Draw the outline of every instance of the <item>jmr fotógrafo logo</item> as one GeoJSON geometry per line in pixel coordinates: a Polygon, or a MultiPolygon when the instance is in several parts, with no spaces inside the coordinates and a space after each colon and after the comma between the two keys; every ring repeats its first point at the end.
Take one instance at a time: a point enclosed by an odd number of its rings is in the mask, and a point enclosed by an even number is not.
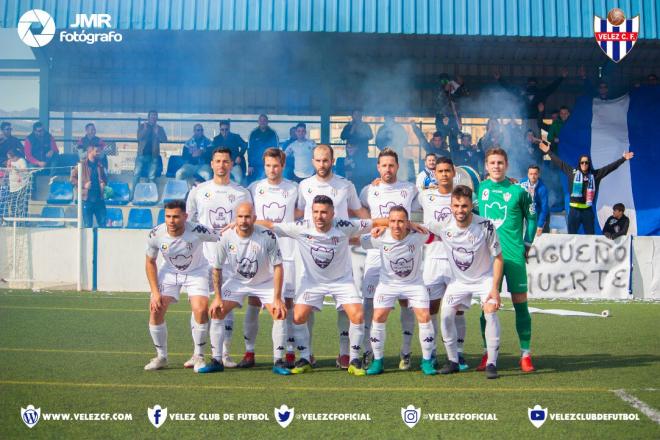
{"type": "Polygon", "coordinates": [[[31,47],[41,47],[47,45],[53,38],[56,30],[53,18],[45,11],[38,9],[32,9],[21,16],[18,23],[17,30],[20,39],[27,45],[31,47]]]}

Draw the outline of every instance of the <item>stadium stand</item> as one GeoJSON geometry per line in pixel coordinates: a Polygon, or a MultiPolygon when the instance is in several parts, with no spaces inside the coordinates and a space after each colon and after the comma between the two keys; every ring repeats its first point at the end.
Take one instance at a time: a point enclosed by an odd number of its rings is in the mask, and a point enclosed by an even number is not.
{"type": "Polygon", "coordinates": [[[68,204],[72,203],[74,191],[71,183],[64,181],[59,181],[55,180],[50,184],[48,196],[46,200],[48,204],[68,204]]]}
{"type": "Polygon", "coordinates": [[[149,229],[153,227],[153,218],[152,214],[151,209],[143,208],[131,208],[129,212],[128,219],[126,227],[128,229],[149,229]]]}
{"type": "Polygon", "coordinates": [[[130,199],[130,189],[128,183],[124,182],[113,181],[108,183],[108,187],[111,188],[111,197],[105,199],[106,205],[125,205],[129,203],[130,199]]]}
{"type": "Polygon", "coordinates": [[[150,206],[155,205],[158,201],[158,188],[156,184],[151,182],[147,183],[141,182],[136,185],[135,191],[133,199],[133,205],[140,206],[150,206]]]}
{"type": "Polygon", "coordinates": [[[103,227],[112,228],[123,228],[124,224],[124,219],[123,212],[121,208],[107,208],[106,213],[106,225],[103,225],[103,227]]]}
{"type": "Polygon", "coordinates": [[[173,155],[169,157],[167,166],[166,177],[170,178],[174,178],[176,176],[176,172],[182,167],[185,162],[181,155],[173,155]]]}
{"type": "Polygon", "coordinates": [[[185,200],[186,196],[188,192],[188,183],[184,180],[168,179],[165,185],[163,192],[162,199],[162,203],[166,203],[173,200],[185,200]]]}

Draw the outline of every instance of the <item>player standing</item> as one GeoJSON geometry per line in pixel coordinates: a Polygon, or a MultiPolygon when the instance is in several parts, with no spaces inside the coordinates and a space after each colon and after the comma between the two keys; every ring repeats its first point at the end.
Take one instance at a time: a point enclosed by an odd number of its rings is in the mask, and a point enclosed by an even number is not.
{"type": "MultiPolygon", "coordinates": [[[[230,149],[220,148],[213,151],[211,158],[211,167],[214,174],[213,179],[202,183],[191,189],[187,199],[187,212],[191,219],[218,233],[234,219],[236,207],[242,202],[246,201],[251,202],[250,193],[244,188],[230,181],[230,175],[233,164],[233,160],[230,149]]],[[[224,320],[226,328],[223,350],[224,364],[227,368],[236,367],[236,363],[230,357],[231,336],[233,332],[233,313],[224,320]]],[[[215,252],[215,245],[206,245],[203,252],[209,263],[209,271],[211,271],[214,264],[215,252]]],[[[192,359],[184,364],[186,368],[191,366],[192,359]]],[[[213,287],[208,285],[209,291],[213,293],[213,287]]]]}
{"type": "MultiPolygon", "coordinates": [[[[507,152],[500,148],[491,148],[485,152],[485,164],[490,177],[479,185],[479,212],[482,217],[492,220],[497,230],[501,244],[504,263],[504,274],[515,311],[516,328],[520,343],[521,354],[520,367],[525,373],[534,371],[530,353],[532,326],[527,300],[527,283],[526,260],[527,251],[534,238],[536,230],[536,213],[532,199],[525,189],[509,180],[506,176],[508,165],[507,152]]],[[[477,370],[481,371],[485,368],[487,355],[485,353],[477,370]]],[[[481,324],[483,335],[485,330],[486,322],[482,312],[481,324]]]]}
{"type": "Polygon", "coordinates": [[[168,361],[166,313],[170,304],[178,302],[181,287],[186,289],[194,321],[192,335],[194,343],[193,366],[196,372],[205,365],[203,349],[208,336],[208,264],[204,256],[202,244],[207,243],[214,245],[220,239],[218,235],[204,226],[187,221],[185,201],[176,200],[164,204],[165,223],[157,226],[150,231],[147,244],[145,269],[151,292],[149,325],[149,329],[157,354],[143,369],[148,370],[157,370],[167,367],[168,361]],[[164,260],[158,269],[156,261],[159,251],[164,260]]]}

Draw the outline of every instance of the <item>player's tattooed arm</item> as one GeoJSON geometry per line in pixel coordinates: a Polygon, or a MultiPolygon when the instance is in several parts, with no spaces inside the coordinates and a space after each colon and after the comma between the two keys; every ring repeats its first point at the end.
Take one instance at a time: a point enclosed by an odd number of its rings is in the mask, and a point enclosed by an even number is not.
{"type": "Polygon", "coordinates": [[[146,274],[149,284],[151,293],[150,302],[150,311],[157,312],[161,309],[162,305],[161,299],[162,299],[158,284],[158,277],[157,272],[156,257],[146,256],[145,269],[146,274]]]}
{"type": "Polygon", "coordinates": [[[221,313],[223,306],[221,294],[222,274],[222,269],[213,268],[212,273],[213,288],[215,295],[214,299],[210,307],[210,313],[211,317],[217,319],[221,313]]]}

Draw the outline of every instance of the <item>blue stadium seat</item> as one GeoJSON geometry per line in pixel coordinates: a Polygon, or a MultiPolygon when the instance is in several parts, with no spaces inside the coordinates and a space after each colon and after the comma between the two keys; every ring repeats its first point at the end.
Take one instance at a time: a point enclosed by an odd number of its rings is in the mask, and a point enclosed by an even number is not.
{"type": "Polygon", "coordinates": [[[153,228],[153,219],[151,209],[143,208],[131,208],[129,212],[128,219],[126,227],[128,229],[149,229],[153,228]]]}
{"type": "MultiPolygon", "coordinates": [[[[44,218],[65,218],[64,207],[45,206],[42,208],[41,217],[44,218]]],[[[36,226],[43,227],[64,227],[66,223],[62,222],[38,222],[36,226]]]]}
{"type": "Polygon", "coordinates": [[[71,171],[71,167],[77,165],[80,160],[79,154],[66,153],[68,154],[60,154],[57,160],[57,167],[53,171],[52,175],[70,175],[71,171]]]}
{"type": "Polygon", "coordinates": [[[141,182],[136,185],[134,193],[133,202],[132,200],[133,205],[142,206],[150,206],[155,205],[158,201],[158,189],[155,183],[150,182],[146,183],[141,182]]]}
{"type": "Polygon", "coordinates": [[[74,191],[73,186],[70,182],[62,181],[53,181],[50,185],[49,189],[49,193],[47,199],[47,204],[68,204],[72,203],[74,191]]]}
{"type": "Polygon", "coordinates": [[[182,155],[173,155],[169,157],[167,166],[166,177],[170,178],[174,178],[176,176],[176,172],[182,167],[185,162],[182,155]]]}
{"type": "Polygon", "coordinates": [[[105,199],[106,205],[126,205],[130,200],[130,191],[128,183],[124,182],[114,182],[108,182],[108,187],[112,189],[112,197],[105,199]]]}
{"type": "Polygon", "coordinates": [[[158,212],[157,221],[157,225],[165,223],[165,218],[164,209],[160,209],[158,212]]]}
{"type": "Polygon", "coordinates": [[[185,200],[186,196],[188,192],[188,183],[184,180],[168,179],[164,188],[162,200],[163,204],[173,200],[185,200]]]}
{"type": "Polygon", "coordinates": [[[123,212],[121,208],[107,208],[106,213],[106,223],[105,227],[110,228],[123,228],[124,225],[123,212]]]}

